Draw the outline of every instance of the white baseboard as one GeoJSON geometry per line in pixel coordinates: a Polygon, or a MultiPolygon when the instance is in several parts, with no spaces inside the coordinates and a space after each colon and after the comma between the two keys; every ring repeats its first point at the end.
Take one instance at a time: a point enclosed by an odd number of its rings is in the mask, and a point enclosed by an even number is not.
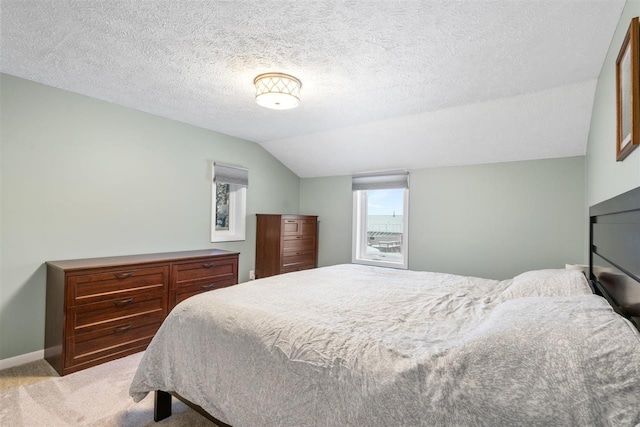
{"type": "Polygon", "coordinates": [[[9,358],[0,360],[0,370],[5,369],[35,361],[42,359],[44,359],[44,350],[40,350],[25,354],[24,354],[9,358]]]}

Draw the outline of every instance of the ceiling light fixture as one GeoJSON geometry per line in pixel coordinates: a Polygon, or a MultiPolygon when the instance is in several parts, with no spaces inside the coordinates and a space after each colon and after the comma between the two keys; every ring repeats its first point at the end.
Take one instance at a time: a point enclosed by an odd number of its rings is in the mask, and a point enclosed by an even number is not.
{"type": "Polygon", "coordinates": [[[283,110],[294,108],[298,106],[300,102],[300,91],[302,84],[298,79],[290,75],[279,73],[266,73],[257,76],[254,80],[254,84],[256,88],[256,102],[263,107],[274,109],[283,110]]]}

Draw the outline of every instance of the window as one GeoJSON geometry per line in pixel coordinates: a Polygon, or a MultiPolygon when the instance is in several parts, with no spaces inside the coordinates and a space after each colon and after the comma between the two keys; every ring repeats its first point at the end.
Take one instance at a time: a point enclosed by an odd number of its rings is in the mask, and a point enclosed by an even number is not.
{"type": "Polygon", "coordinates": [[[231,184],[219,183],[215,183],[216,188],[215,201],[215,231],[229,231],[229,210],[231,190],[231,184]]]}
{"type": "Polygon", "coordinates": [[[212,221],[211,242],[237,241],[245,239],[246,207],[246,191],[248,184],[248,170],[245,168],[217,163],[213,163],[212,208],[212,221]]]}
{"type": "Polygon", "coordinates": [[[408,175],[405,171],[400,173],[391,173],[353,176],[353,253],[352,262],[363,264],[386,266],[406,269],[408,265],[408,175]]]}

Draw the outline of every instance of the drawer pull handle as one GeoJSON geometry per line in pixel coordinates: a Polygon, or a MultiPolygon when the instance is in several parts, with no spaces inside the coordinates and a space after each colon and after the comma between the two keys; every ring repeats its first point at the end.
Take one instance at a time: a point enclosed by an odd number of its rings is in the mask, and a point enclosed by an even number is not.
{"type": "Polygon", "coordinates": [[[124,279],[132,276],[134,273],[132,270],[131,272],[121,273],[114,273],[114,276],[118,279],[124,279]]]}
{"type": "Polygon", "coordinates": [[[202,265],[203,268],[209,268],[213,267],[214,263],[212,261],[211,263],[203,264],[202,265]]]}
{"type": "Polygon", "coordinates": [[[114,301],[114,305],[117,307],[122,307],[127,305],[131,303],[135,299],[131,298],[127,298],[127,299],[116,301],[114,301]]]}
{"type": "Polygon", "coordinates": [[[215,287],[215,284],[213,283],[210,284],[201,286],[201,288],[207,290],[211,289],[215,287]]]}
{"type": "Polygon", "coordinates": [[[128,331],[133,326],[130,324],[127,325],[119,327],[114,327],[113,331],[115,332],[113,333],[122,333],[128,331]]]}
{"type": "Polygon", "coordinates": [[[296,239],[301,239],[304,237],[300,236],[296,236],[296,239]]]}
{"type": "Polygon", "coordinates": [[[294,223],[297,221],[293,220],[286,220],[287,223],[294,223]]]}

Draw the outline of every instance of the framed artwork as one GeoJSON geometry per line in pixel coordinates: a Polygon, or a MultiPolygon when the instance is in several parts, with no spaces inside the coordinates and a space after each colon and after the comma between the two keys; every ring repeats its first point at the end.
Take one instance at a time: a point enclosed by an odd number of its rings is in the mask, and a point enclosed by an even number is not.
{"type": "Polygon", "coordinates": [[[622,162],[640,143],[640,56],[639,33],[639,20],[637,16],[632,20],[616,61],[616,87],[617,119],[616,160],[622,162]]]}

